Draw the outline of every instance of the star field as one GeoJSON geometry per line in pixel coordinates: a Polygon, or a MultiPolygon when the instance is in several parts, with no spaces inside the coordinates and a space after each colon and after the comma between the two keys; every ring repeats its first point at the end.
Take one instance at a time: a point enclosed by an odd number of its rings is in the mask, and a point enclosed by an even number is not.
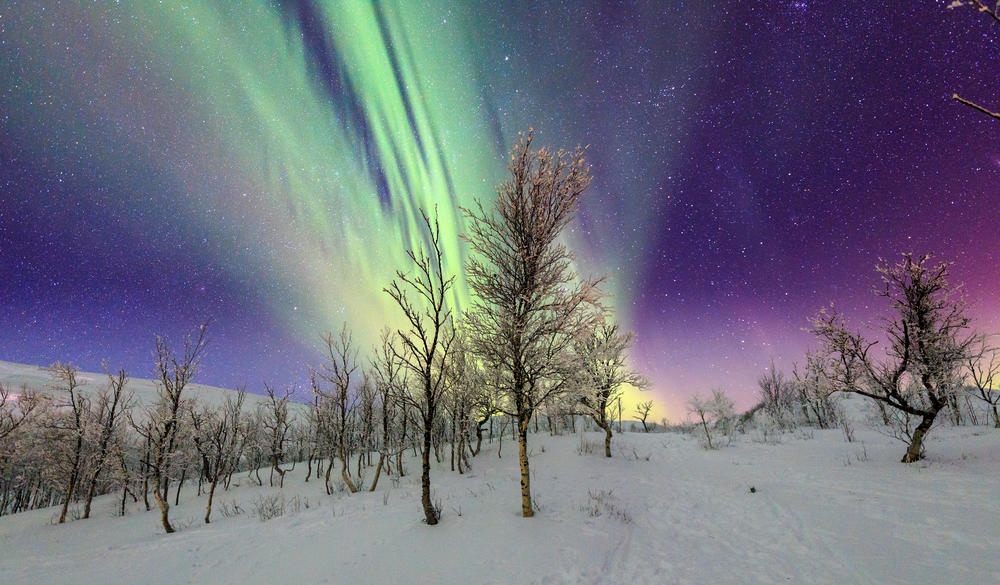
{"type": "Polygon", "coordinates": [[[954,261],[953,281],[962,283],[977,330],[999,332],[1000,124],[950,99],[954,92],[994,108],[999,27],[970,9],[946,10],[947,2],[848,6],[827,2],[506,2],[441,3],[279,1],[160,3],[7,2],[0,9],[0,359],[44,365],[60,359],[97,371],[102,360],[147,377],[155,333],[176,339],[211,317],[210,347],[199,382],[224,386],[301,385],[319,358],[320,335],[347,322],[363,348],[397,315],[383,288],[406,262],[404,249],[422,242],[418,210],[438,206],[450,269],[460,276],[452,305],[466,306],[462,206],[492,195],[518,132],[534,126],[538,143],[559,147],[586,145],[594,179],[568,237],[582,273],[607,275],[606,290],[620,320],[637,334],[633,362],[654,382],[651,396],[674,419],[683,417],[683,401],[693,392],[726,387],[744,408],[752,403],[757,379],[772,360],[788,374],[810,345],[805,320],[832,301],[856,323],[878,319],[875,262],[911,251],[954,261]]]}

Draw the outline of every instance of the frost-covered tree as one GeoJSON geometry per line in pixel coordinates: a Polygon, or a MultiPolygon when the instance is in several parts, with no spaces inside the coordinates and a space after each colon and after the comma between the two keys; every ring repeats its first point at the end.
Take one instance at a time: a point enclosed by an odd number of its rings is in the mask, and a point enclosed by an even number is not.
{"type": "Polygon", "coordinates": [[[795,395],[807,424],[813,424],[823,429],[834,427],[839,421],[840,413],[833,395],[836,388],[827,378],[827,372],[829,368],[826,355],[822,352],[807,352],[805,364],[801,370],[796,366],[793,371],[795,395]]]}
{"type": "Polygon", "coordinates": [[[373,479],[368,491],[374,491],[378,484],[382,471],[388,467],[392,456],[401,458],[402,446],[397,421],[403,413],[399,406],[406,387],[406,374],[402,362],[397,356],[400,351],[393,346],[398,342],[395,335],[387,329],[382,332],[379,344],[374,348],[371,361],[370,374],[380,408],[379,418],[380,438],[378,445],[379,457],[373,479]]]}
{"type": "Polygon", "coordinates": [[[780,427],[790,426],[794,424],[792,418],[794,416],[795,390],[791,381],[786,379],[783,373],[777,368],[772,360],[768,369],[757,381],[762,409],[772,422],[780,427]]]}
{"type": "Polygon", "coordinates": [[[245,438],[243,410],[246,396],[245,389],[239,388],[235,394],[228,395],[220,409],[203,407],[191,413],[194,441],[202,463],[202,476],[209,483],[204,520],[206,524],[210,523],[216,489],[222,480],[237,470],[245,438]]]}
{"type": "Polygon", "coordinates": [[[497,372],[495,391],[500,398],[500,408],[515,419],[518,436],[522,516],[533,517],[528,454],[528,428],[533,417],[546,402],[570,389],[573,373],[572,342],[594,329],[594,313],[588,309],[600,299],[596,281],[580,280],[573,268],[573,256],[559,238],[577,212],[582,194],[591,180],[582,149],[571,152],[532,148],[533,133],[529,130],[511,150],[508,166],[509,178],[498,186],[491,206],[478,201],[472,209],[462,209],[469,223],[465,238],[473,252],[465,266],[474,298],[466,317],[471,349],[484,366],[497,372]]]}
{"type": "Polygon", "coordinates": [[[275,473],[278,477],[278,487],[282,487],[286,471],[280,467],[285,458],[285,447],[295,419],[289,412],[289,404],[292,394],[292,389],[287,389],[279,394],[272,386],[265,384],[265,392],[266,400],[258,404],[258,409],[260,413],[259,419],[262,423],[267,454],[271,469],[269,483],[273,487],[275,473]]]}
{"type": "Polygon", "coordinates": [[[83,471],[85,442],[90,406],[89,401],[80,388],[82,382],[77,378],[78,370],[75,366],[56,362],[47,368],[54,381],[53,388],[61,397],[56,403],[56,415],[50,428],[55,432],[52,436],[54,443],[51,447],[58,454],[57,463],[64,486],[58,523],[63,524],[66,520],[69,506],[74,496],[83,471]]]}
{"type": "Polygon", "coordinates": [[[155,342],[154,367],[157,385],[157,399],[147,411],[144,419],[139,421],[133,420],[133,427],[145,439],[149,449],[149,456],[144,463],[153,482],[153,495],[160,512],[161,523],[166,533],[173,533],[176,529],[170,524],[168,490],[171,473],[177,464],[179,445],[183,442],[188,420],[186,415],[188,404],[184,397],[184,391],[197,375],[207,342],[208,322],[199,326],[196,336],[185,336],[182,353],[172,350],[163,336],[157,336],[155,342]]]}
{"type": "Polygon", "coordinates": [[[5,439],[17,430],[19,426],[29,419],[39,404],[36,393],[25,386],[16,394],[9,386],[0,381],[0,446],[2,446],[5,439]]]}
{"type": "Polygon", "coordinates": [[[132,406],[133,396],[127,389],[128,376],[123,368],[112,374],[105,365],[108,383],[99,390],[91,402],[92,406],[90,432],[92,443],[90,471],[87,481],[87,491],[82,518],[89,518],[93,500],[98,490],[98,482],[118,456],[118,451],[123,448],[126,414],[132,406]]]}
{"type": "Polygon", "coordinates": [[[612,426],[614,420],[610,410],[619,402],[627,386],[644,390],[649,384],[647,380],[631,368],[627,362],[629,350],[633,341],[633,333],[620,331],[618,323],[610,320],[601,320],[589,334],[577,339],[574,345],[574,351],[579,364],[579,401],[585,415],[590,416],[596,425],[605,432],[605,456],[611,458],[612,426]]]}
{"type": "Polygon", "coordinates": [[[316,418],[320,433],[320,438],[328,443],[329,461],[326,476],[327,493],[331,493],[330,474],[338,457],[341,461],[341,478],[350,493],[356,493],[358,488],[350,476],[349,465],[350,447],[348,433],[355,405],[355,398],[352,394],[352,380],[358,369],[358,351],[354,344],[352,335],[345,323],[337,337],[328,332],[323,337],[326,353],[326,360],[319,369],[314,369],[311,376],[312,390],[315,396],[316,418]]]}
{"type": "MultiPolygon", "coordinates": [[[[730,427],[730,419],[734,416],[735,410],[734,403],[722,389],[713,389],[711,398],[705,398],[698,394],[691,396],[687,403],[688,412],[696,417],[695,422],[700,426],[706,440],[706,448],[713,449],[718,448],[718,441],[713,442],[712,434],[720,425],[730,427]]],[[[729,431],[726,427],[723,431],[729,431]]]]}
{"type": "Polygon", "coordinates": [[[994,426],[1000,429],[1000,410],[998,406],[1000,402],[1000,348],[990,345],[986,336],[982,336],[977,341],[971,352],[966,364],[972,385],[972,393],[989,406],[994,426]]]}
{"type": "Polygon", "coordinates": [[[812,332],[823,344],[824,351],[831,357],[827,378],[841,391],[857,393],[875,400],[901,415],[895,428],[908,444],[903,462],[914,462],[922,457],[924,439],[940,411],[947,407],[961,387],[964,367],[976,337],[968,332],[970,320],[965,314],[965,304],[947,280],[950,263],[930,264],[930,255],[916,256],[904,254],[902,260],[893,264],[883,261],[876,267],[883,282],[877,294],[888,302],[890,311],[883,324],[888,343],[882,352],[873,351],[878,343],[849,328],[842,316],[833,310],[823,310],[812,319],[812,332]],[[909,424],[909,416],[920,420],[914,427],[909,424]]]}

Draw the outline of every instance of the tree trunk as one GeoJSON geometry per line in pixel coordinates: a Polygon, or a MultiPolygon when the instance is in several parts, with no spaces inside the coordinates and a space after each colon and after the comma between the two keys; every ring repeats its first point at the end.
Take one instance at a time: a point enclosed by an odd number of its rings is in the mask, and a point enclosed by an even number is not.
{"type": "Polygon", "coordinates": [[[92,502],[96,494],[96,489],[100,471],[103,464],[102,462],[98,464],[98,468],[91,477],[89,482],[87,495],[86,496],[83,519],[88,519],[90,516],[92,506],[92,502]]]}
{"type": "Polygon", "coordinates": [[[343,448],[341,448],[341,454],[342,466],[341,471],[342,479],[350,493],[357,493],[357,488],[349,476],[349,462],[346,454],[343,448]]]}
{"type": "Polygon", "coordinates": [[[922,443],[926,434],[930,429],[937,413],[936,410],[922,416],[921,421],[915,429],[905,455],[901,462],[906,463],[911,463],[917,461],[922,458],[922,454],[923,448],[922,443]]]}
{"type": "Polygon", "coordinates": [[[709,428],[706,420],[703,414],[701,417],[701,423],[703,427],[705,434],[708,446],[710,450],[714,449],[709,428]]]}
{"type": "Polygon", "coordinates": [[[65,523],[71,498],[76,486],[78,473],[78,463],[75,462],[67,484],[58,522],[60,524],[65,523]]]}
{"type": "Polygon", "coordinates": [[[613,433],[612,432],[611,424],[605,424],[604,428],[605,434],[605,439],[604,443],[605,449],[605,455],[608,459],[612,457],[611,450],[611,445],[613,433]]]}
{"type": "Polygon", "coordinates": [[[375,491],[380,477],[381,472],[385,463],[385,451],[379,453],[380,454],[373,479],[370,487],[368,491],[373,492],[375,491]]]}
{"type": "Polygon", "coordinates": [[[159,486],[161,482],[159,477],[154,475],[154,480],[156,481],[157,487],[153,490],[155,500],[160,510],[161,523],[166,533],[174,533],[174,529],[169,521],[169,502],[163,492],[162,494],[159,486]]]}
{"type": "Polygon", "coordinates": [[[335,455],[331,454],[329,461],[326,468],[325,475],[325,486],[327,495],[332,495],[332,491],[331,487],[330,480],[331,473],[335,465],[336,460],[335,455]]]}
{"type": "Polygon", "coordinates": [[[530,418],[524,418],[517,421],[518,444],[520,475],[522,516],[526,518],[533,517],[534,514],[530,489],[530,471],[527,444],[527,435],[530,418]]]}
{"type": "Polygon", "coordinates": [[[182,487],[183,487],[186,478],[187,466],[182,468],[181,476],[178,482],[177,486],[175,490],[175,506],[178,506],[182,487]]]}
{"type": "Polygon", "coordinates": [[[1000,429],[1000,412],[998,412],[998,408],[996,404],[992,404],[992,413],[993,415],[995,428],[1000,429]]]}
{"type": "Polygon", "coordinates": [[[424,421],[422,459],[421,492],[421,502],[425,517],[425,522],[429,525],[436,525],[438,522],[438,515],[431,502],[430,487],[430,459],[433,419],[424,421]]]}
{"type": "Polygon", "coordinates": [[[204,519],[206,524],[210,524],[210,518],[212,511],[214,495],[216,487],[218,482],[218,478],[216,476],[211,482],[209,487],[206,507],[206,511],[204,519]]]}

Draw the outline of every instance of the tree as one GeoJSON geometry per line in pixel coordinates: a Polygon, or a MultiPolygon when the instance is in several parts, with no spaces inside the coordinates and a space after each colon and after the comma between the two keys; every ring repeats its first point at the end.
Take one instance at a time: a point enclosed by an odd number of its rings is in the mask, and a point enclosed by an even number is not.
{"type": "Polygon", "coordinates": [[[411,275],[397,269],[396,277],[385,291],[402,310],[406,328],[396,330],[400,345],[391,344],[390,348],[406,370],[413,376],[416,392],[404,394],[405,399],[419,412],[422,429],[422,452],[421,501],[425,522],[429,525],[436,525],[441,514],[431,501],[430,486],[430,457],[433,427],[438,415],[439,403],[446,389],[445,376],[456,334],[451,309],[447,303],[455,277],[445,277],[444,260],[440,239],[440,229],[436,213],[433,223],[427,213],[421,210],[421,215],[428,234],[428,250],[406,250],[415,270],[411,275]]]}
{"type": "Polygon", "coordinates": [[[496,391],[501,397],[501,410],[515,418],[518,434],[522,516],[533,517],[527,442],[528,424],[541,406],[549,399],[567,391],[573,372],[571,349],[574,341],[594,328],[594,315],[587,308],[599,302],[597,282],[579,279],[572,268],[573,257],[559,237],[575,215],[582,195],[591,179],[581,148],[571,153],[532,148],[533,133],[529,130],[511,150],[508,168],[510,178],[498,186],[493,204],[488,210],[481,201],[462,211],[470,223],[465,237],[473,252],[466,264],[469,285],[475,296],[466,317],[472,351],[485,365],[498,371],[496,391]]]}
{"type": "Polygon", "coordinates": [[[78,370],[74,365],[57,363],[50,365],[48,370],[55,382],[57,390],[65,393],[65,401],[58,404],[61,416],[57,417],[56,427],[60,432],[60,442],[65,441],[69,448],[59,450],[63,455],[60,459],[64,467],[65,483],[58,523],[63,524],[66,520],[69,505],[73,497],[83,470],[85,439],[90,408],[89,400],[80,391],[81,384],[77,377],[78,370]]]}
{"type": "MultiPolygon", "coordinates": [[[[649,428],[646,422],[653,408],[654,404],[652,400],[642,402],[637,405],[635,414],[640,421],[643,427],[645,433],[649,433],[649,428]]],[[[654,423],[653,422],[655,428],[655,421],[654,423]]]]}
{"type": "Polygon", "coordinates": [[[381,404],[381,439],[379,443],[379,457],[374,476],[369,491],[375,491],[382,471],[389,465],[389,457],[393,455],[400,457],[403,447],[396,433],[394,422],[398,408],[396,402],[403,394],[406,383],[406,377],[400,360],[396,357],[400,351],[394,348],[395,338],[389,329],[382,331],[379,345],[374,348],[371,364],[371,374],[378,400],[381,404]]]}
{"type": "MultiPolygon", "coordinates": [[[[953,0],[948,6],[949,9],[959,8],[967,6],[987,15],[996,23],[1000,23],[1000,15],[997,10],[998,6],[990,7],[980,0],[953,0]]],[[[1000,112],[994,111],[983,106],[978,103],[964,98],[955,93],[952,97],[956,101],[972,108],[995,119],[1000,119],[1000,112]]]]}
{"type": "Polygon", "coordinates": [[[712,442],[710,423],[713,428],[721,424],[728,425],[728,420],[734,415],[734,404],[722,389],[713,389],[711,398],[706,399],[697,394],[691,397],[687,404],[689,413],[696,416],[696,423],[701,426],[705,436],[708,450],[714,449],[718,446],[712,442]]]}
{"type": "Polygon", "coordinates": [[[807,352],[805,366],[801,372],[796,365],[793,370],[795,392],[807,424],[814,422],[818,427],[823,429],[830,428],[839,422],[840,414],[832,393],[837,389],[827,378],[828,367],[826,355],[822,352],[807,352]]]}
{"type": "Polygon", "coordinates": [[[969,355],[975,336],[966,333],[970,320],[965,314],[965,303],[957,297],[947,280],[950,263],[930,264],[930,255],[916,257],[905,253],[902,260],[894,264],[881,261],[877,268],[883,284],[876,292],[889,303],[891,313],[885,320],[884,332],[889,342],[880,358],[872,350],[879,341],[870,341],[859,333],[848,328],[843,317],[832,310],[823,310],[812,319],[812,333],[817,336],[832,359],[827,377],[839,390],[863,395],[889,407],[906,418],[910,416],[919,418],[919,423],[912,429],[907,422],[897,427],[908,446],[902,461],[908,463],[922,458],[924,439],[939,412],[946,407],[961,385],[961,370],[969,355]]]}
{"type": "Polygon", "coordinates": [[[757,382],[761,398],[761,404],[764,411],[774,423],[781,427],[793,423],[790,419],[793,413],[793,406],[795,397],[793,384],[786,380],[783,373],[776,367],[772,358],[770,367],[765,374],[758,378],[757,382]]]}
{"type": "Polygon", "coordinates": [[[234,396],[228,394],[220,410],[204,407],[198,411],[192,411],[191,417],[194,430],[194,441],[202,460],[203,474],[209,483],[209,487],[204,520],[207,525],[210,521],[216,488],[222,479],[236,470],[239,462],[239,455],[243,448],[242,413],[246,395],[245,388],[239,388],[234,396]]]}
{"type": "Polygon", "coordinates": [[[612,426],[613,418],[609,417],[609,409],[621,400],[625,385],[639,389],[648,388],[648,381],[629,367],[627,363],[628,351],[632,345],[633,333],[620,331],[618,324],[613,321],[602,320],[590,334],[576,341],[574,348],[580,367],[580,391],[579,400],[585,411],[605,433],[605,456],[611,458],[612,426]]]}
{"type": "Polygon", "coordinates": [[[1000,428],[1000,411],[998,411],[998,403],[1000,403],[1000,391],[998,387],[1000,383],[1000,348],[988,344],[986,336],[982,336],[978,340],[966,363],[973,386],[976,397],[987,403],[990,408],[995,428],[1000,428]]]}
{"type": "Polygon", "coordinates": [[[4,440],[11,435],[27,420],[29,420],[39,403],[36,393],[25,386],[17,395],[6,385],[0,382],[0,446],[4,440]]]}
{"type": "Polygon", "coordinates": [[[108,384],[99,391],[94,402],[94,421],[93,428],[97,433],[94,459],[91,469],[83,514],[83,518],[89,518],[93,500],[97,492],[97,487],[100,477],[107,467],[109,461],[121,446],[121,429],[125,414],[132,406],[132,394],[125,389],[129,378],[123,368],[113,375],[105,364],[106,373],[108,377],[108,384]]]}
{"type": "Polygon", "coordinates": [[[266,401],[257,404],[259,410],[268,450],[268,457],[271,465],[270,486],[274,486],[274,474],[278,475],[278,487],[282,487],[286,471],[280,467],[285,457],[285,446],[293,421],[289,413],[288,405],[293,391],[287,388],[279,397],[275,389],[265,383],[266,401]]]}
{"type": "Polygon", "coordinates": [[[139,423],[133,420],[132,425],[147,442],[151,455],[146,465],[153,481],[154,498],[160,510],[161,524],[167,534],[175,531],[169,520],[169,509],[168,490],[171,467],[175,462],[178,446],[183,436],[187,404],[183,397],[183,392],[198,372],[207,341],[206,335],[208,326],[207,322],[199,326],[196,337],[187,336],[184,341],[183,350],[180,355],[170,349],[165,338],[159,335],[155,339],[154,370],[157,380],[157,400],[146,413],[146,420],[139,423]]]}
{"type": "Polygon", "coordinates": [[[347,431],[349,422],[354,410],[354,402],[350,394],[352,377],[358,368],[357,357],[358,352],[353,343],[353,338],[345,323],[337,338],[328,332],[323,337],[327,355],[327,359],[320,370],[312,370],[312,389],[316,397],[317,421],[321,431],[319,435],[332,442],[329,465],[326,476],[326,489],[330,493],[329,477],[337,456],[342,460],[341,477],[345,485],[352,494],[359,491],[349,474],[347,431]],[[323,387],[321,381],[325,381],[331,384],[332,388],[328,390],[323,387]]]}

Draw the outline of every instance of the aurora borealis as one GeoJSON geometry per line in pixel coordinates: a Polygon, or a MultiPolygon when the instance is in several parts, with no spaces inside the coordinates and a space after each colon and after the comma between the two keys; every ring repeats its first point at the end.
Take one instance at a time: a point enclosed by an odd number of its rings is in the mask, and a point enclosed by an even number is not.
{"type": "Polygon", "coordinates": [[[320,334],[348,323],[361,347],[368,347],[398,311],[382,289],[405,263],[405,248],[420,243],[419,209],[438,208],[449,266],[460,278],[453,303],[460,308],[468,292],[461,279],[463,219],[457,207],[492,195],[518,132],[534,126],[538,144],[569,148],[585,144],[594,179],[569,239],[583,273],[604,275],[618,319],[637,333],[634,364],[655,382],[651,397],[676,419],[688,394],[725,386],[746,407],[771,358],[788,374],[809,345],[805,319],[832,300],[854,320],[874,319],[881,309],[872,293],[875,262],[909,250],[955,261],[953,281],[963,283],[976,329],[1000,333],[1000,210],[1000,123],[952,101],[953,91],[999,109],[995,61],[1000,28],[970,9],[947,10],[945,1],[880,6],[826,2],[399,2],[290,0],[266,2],[5,2],[0,15],[0,359],[43,365],[59,359],[98,371],[102,358],[140,378],[149,375],[154,333],[176,340],[207,318],[214,319],[201,382],[220,386],[301,384],[319,357],[320,334]]]}

